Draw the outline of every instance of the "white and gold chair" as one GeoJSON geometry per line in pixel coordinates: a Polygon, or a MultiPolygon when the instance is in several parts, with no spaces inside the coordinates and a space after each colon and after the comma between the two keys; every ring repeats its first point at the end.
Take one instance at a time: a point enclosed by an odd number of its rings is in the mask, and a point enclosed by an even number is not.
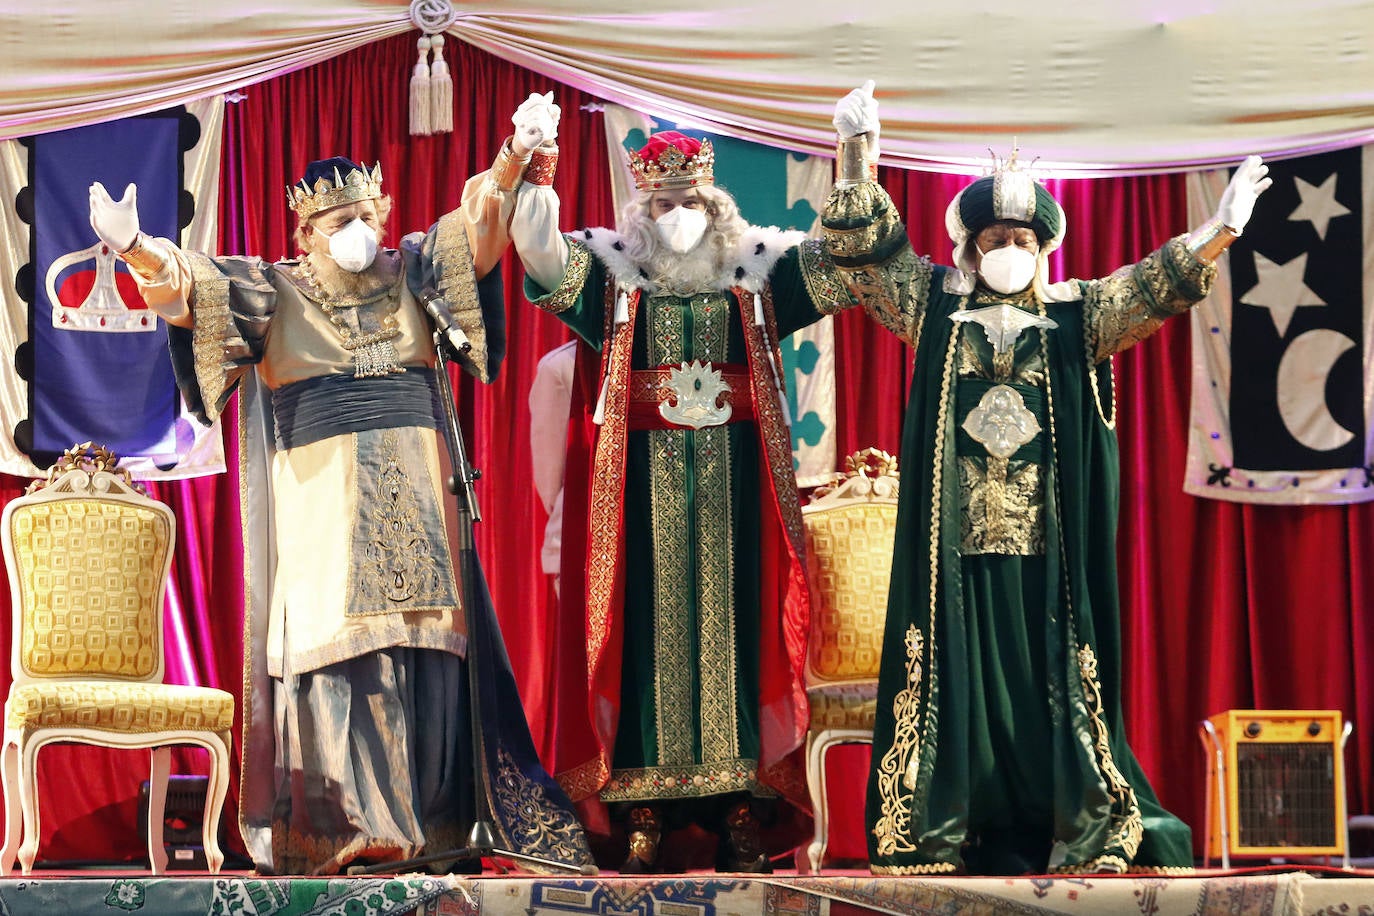
{"type": "Polygon", "coordinates": [[[169,507],[142,494],[108,451],[98,447],[88,456],[89,443],[69,450],[48,475],[5,506],[0,526],[12,597],[12,686],[4,707],[5,721],[1,759],[5,804],[5,841],[0,853],[0,875],[10,874],[17,856],[24,876],[31,873],[40,837],[36,767],[39,749],[53,742],[67,742],[151,750],[148,839],[150,866],[155,875],[166,870],[163,825],[172,744],[194,744],[208,750],[211,764],[203,823],[203,841],[208,869],[217,873],[225,858],[218,844],[218,824],[228,786],[234,698],[221,689],[164,685],[163,620],[164,595],[175,537],[174,517],[169,507]]]}
{"type": "Polygon", "coordinates": [[[828,842],[829,824],[824,760],[829,749],[842,743],[872,743],[878,678],[891,568],[899,483],[896,458],[884,452],[868,448],[845,459],[846,472],[836,474],[833,484],[817,489],[802,510],[813,604],[805,676],[811,713],[807,745],[807,774],[814,814],[815,834],[800,868],[819,872],[828,842]]]}

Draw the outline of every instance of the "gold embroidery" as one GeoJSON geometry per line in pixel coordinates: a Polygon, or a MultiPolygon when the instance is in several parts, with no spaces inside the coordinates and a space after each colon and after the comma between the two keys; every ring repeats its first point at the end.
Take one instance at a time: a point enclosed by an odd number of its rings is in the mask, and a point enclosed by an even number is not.
{"type": "Polygon", "coordinates": [[[772,794],[757,781],[757,761],[745,759],[736,759],[673,767],[667,766],[614,770],[609,781],[600,793],[602,801],[626,801],[659,798],[691,798],[740,791],[766,795],[772,794]]]}
{"type": "MultiPolygon", "coordinates": [[[[636,290],[627,300],[628,320],[617,326],[602,348],[607,395],[604,412],[604,421],[596,442],[589,513],[587,591],[588,660],[590,673],[598,670],[610,630],[612,608],[619,603],[620,596],[615,592],[618,578],[623,582],[623,572],[616,568],[622,550],[620,509],[625,480],[628,393],[634,328],[640,297],[636,290]]],[[[606,289],[608,321],[614,305],[615,289],[609,284],[606,289]]]]}
{"type": "MultiPolygon", "coordinates": [[[[656,430],[648,432],[654,551],[655,706],[659,763],[679,765],[693,761],[698,734],[701,760],[728,760],[739,756],[736,677],[737,666],[734,624],[734,520],[730,504],[731,476],[728,429],[716,427],[694,431],[656,430]],[[694,696],[693,681],[700,683],[694,696]]],[[[691,357],[720,361],[727,353],[730,311],[724,295],[712,292],[684,298],[656,296],[648,300],[650,362],[669,363],[691,357]]]]}
{"type": "Polygon", "coordinates": [[[580,824],[562,807],[550,803],[543,786],[525,776],[509,753],[503,748],[498,751],[498,765],[493,784],[496,807],[501,813],[514,851],[569,864],[591,864],[593,859],[580,824]]]}
{"type": "Polygon", "coordinates": [[[592,796],[608,780],[610,772],[603,759],[598,757],[556,774],[557,782],[571,800],[578,802],[592,796]]]}
{"type": "Polygon", "coordinates": [[[699,653],[702,760],[732,759],[740,754],[736,674],[738,670],[734,593],[735,577],[734,553],[735,531],[731,484],[732,476],[728,427],[716,427],[693,432],[696,461],[696,525],[698,545],[696,588],[700,618],[698,639],[699,653]]]}
{"type": "Polygon", "coordinates": [[[800,269],[809,297],[818,310],[824,314],[834,314],[857,304],[849,295],[842,277],[819,239],[806,239],[799,245],[798,254],[800,269]]]}
{"type": "MultiPolygon", "coordinates": [[[[1144,830],[1142,816],[1134,789],[1115,765],[1110,745],[1110,739],[1101,694],[1101,686],[1097,676],[1098,663],[1091,645],[1083,644],[1078,653],[1079,666],[1093,734],[1094,744],[1099,766],[1108,790],[1115,799],[1111,816],[1111,829],[1104,843],[1104,850],[1119,850],[1126,863],[1134,859],[1143,838],[1144,830]]],[[[1117,858],[1110,852],[1105,851],[1094,862],[1117,858]]]]}
{"type": "Polygon", "coordinates": [[[571,308],[583,291],[590,269],[592,256],[588,246],[568,236],[569,259],[562,280],[557,288],[546,295],[532,300],[533,304],[547,312],[558,314],[571,308]]]}
{"type": "Polygon", "coordinates": [[[907,876],[920,875],[953,874],[958,869],[954,863],[931,863],[927,864],[904,866],[893,866],[870,864],[870,869],[873,874],[878,875],[907,876]]]}
{"type": "Polygon", "coordinates": [[[237,333],[230,309],[230,282],[207,257],[194,255],[189,258],[191,264],[195,298],[192,343],[194,369],[207,420],[212,422],[218,418],[230,384],[230,374],[235,368],[226,355],[228,345],[244,343],[237,333]]]}
{"type": "MultiPolygon", "coordinates": [[[[352,616],[453,607],[457,600],[447,580],[450,563],[446,544],[436,541],[425,525],[420,501],[427,495],[422,488],[432,486],[427,475],[410,474],[397,429],[386,429],[378,435],[375,477],[366,471],[360,474],[356,485],[368,485],[370,491],[357,497],[366,508],[354,529],[352,551],[356,575],[349,584],[346,614],[352,616]]],[[[355,466],[367,470],[369,462],[363,454],[365,433],[354,435],[355,466]]]]}
{"type": "MultiPolygon", "coordinates": [[[[794,473],[790,430],[784,421],[763,335],[754,321],[744,320],[742,326],[747,350],[750,354],[749,363],[757,420],[762,441],[763,453],[771,479],[789,549],[795,562],[805,568],[804,533],[794,473]]],[[[761,294],[768,340],[778,341],[771,287],[765,287],[761,294]]],[[[747,301],[751,294],[739,287],[732,290],[740,303],[747,301]]],[[[774,346],[774,364],[781,366],[781,357],[774,346]]]]}
{"type": "Polygon", "coordinates": [[[1042,468],[1038,463],[994,458],[990,456],[985,460],[971,456],[958,456],[961,527],[960,551],[963,555],[986,554],[1037,556],[1045,553],[1044,494],[1042,468]]]}
{"type": "Polygon", "coordinates": [[[693,652],[694,591],[688,566],[690,558],[686,457],[689,433],[682,430],[652,430],[647,432],[653,554],[653,579],[654,703],[658,763],[678,765],[692,761],[696,731],[691,673],[697,666],[699,656],[693,652]]]}
{"type": "Polygon", "coordinates": [[[893,742],[882,755],[877,771],[877,785],[880,798],[881,813],[871,831],[877,839],[877,851],[880,856],[914,852],[915,848],[911,835],[912,801],[917,784],[922,742],[919,723],[922,711],[922,684],[924,672],[924,636],[914,623],[906,631],[904,642],[906,657],[906,686],[893,697],[893,711],[895,722],[893,742]]]}
{"type": "Polygon", "coordinates": [[[930,285],[935,268],[929,258],[917,256],[912,250],[890,197],[873,181],[850,187],[836,187],[827,202],[823,219],[824,244],[826,252],[833,258],[848,259],[851,263],[837,263],[836,268],[852,299],[861,304],[874,320],[914,347],[918,346],[921,321],[928,305],[930,285]]]}
{"type": "Polygon", "coordinates": [[[1094,365],[1125,350],[1155,333],[1167,318],[1186,311],[1207,294],[1216,272],[1216,264],[1204,264],[1187,250],[1180,236],[1135,264],[1121,268],[1108,277],[1086,283],[1084,294],[1085,329],[1090,359],[1094,365]]]}
{"type": "Polygon", "coordinates": [[[479,379],[486,384],[493,379],[488,360],[487,330],[478,293],[473,258],[464,220],[460,211],[455,210],[440,217],[436,227],[433,257],[436,289],[449,305],[454,321],[465,333],[472,347],[463,358],[477,373],[479,379]]]}

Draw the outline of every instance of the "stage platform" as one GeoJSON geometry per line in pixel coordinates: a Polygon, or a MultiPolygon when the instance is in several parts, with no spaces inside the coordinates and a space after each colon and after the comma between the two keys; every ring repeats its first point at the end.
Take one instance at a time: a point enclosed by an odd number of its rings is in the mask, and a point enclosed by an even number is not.
{"type": "Polygon", "coordinates": [[[153,876],[109,871],[0,878],[0,916],[164,916],[516,916],[583,914],[611,916],[861,916],[868,914],[917,914],[933,916],[977,916],[1046,914],[1172,916],[1216,914],[1230,916],[1357,916],[1374,913],[1374,870],[1270,868],[1244,872],[1201,872],[1189,877],[1112,876],[987,878],[878,878],[859,872],[819,875],[730,876],[704,873],[671,876],[571,878],[484,875],[479,877],[411,875],[337,878],[261,878],[250,874],[153,876]]]}

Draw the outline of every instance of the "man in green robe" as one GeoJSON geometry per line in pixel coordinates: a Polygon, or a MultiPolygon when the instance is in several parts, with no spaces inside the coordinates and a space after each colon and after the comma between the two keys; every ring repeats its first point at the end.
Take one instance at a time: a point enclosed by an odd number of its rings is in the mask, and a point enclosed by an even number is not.
{"type": "Polygon", "coordinates": [[[1214,221],[1100,280],[1046,283],[1046,258],[1062,241],[1066,219],[1056,200],[1012,160],[960,191],[946,213],[958,267],[943,267],[913,253],[892,200],[873,179],[868,146],[879,126],[871,84],[840,101],[834,118],[841,140],[838,182],[823,217],[826,247],[855,302],[915,349],[915,369],[900,453],[909,478],[901,493],[867,805],[870,865],[877,874],[1115,872],[1188,868],[1192,861],[1189,827],[1160,806],[1124,736],[1120,696],[1120,640],[1115,538],[1119,492],[1111,358],[1205,297],[1216,271],[1214,260],[1246,224],[1256,198],[1270,183],[1257,156],[1240,166],[1214,221]]]}
{"type": "Polygon", "coordinates": [[[800,754],[809,718],[801,675],[809,614],[800,517],[781,387],[779,339],[817,320],[831,306],[838,279],[818,275],[819,243],[804,244],[804,234],[746,224],[729,192],[715,186],[711,143],[669,131],[655,134],[630,160],[637,190],[617,230],[599,228],[561,235],[556,194],[526,177],[510,230],[527,272],[526,294],[600,353],[596,436],[585,519],[574,510],[583,500],[566,497],[562,550],[587,557],[585,601],[563,584],[563,600],[585,614],[588,687],[587,729],[561,728],[557,776],[592,825],[607,822],[603,802],[626,823],[628,850],[621,871],[660,871],[659,841],[689,820],[720,833],[718,867],[726,871],[771,871],[758,816],[771,806],[750,800],[777,795],[805,805],[800,754]]]}

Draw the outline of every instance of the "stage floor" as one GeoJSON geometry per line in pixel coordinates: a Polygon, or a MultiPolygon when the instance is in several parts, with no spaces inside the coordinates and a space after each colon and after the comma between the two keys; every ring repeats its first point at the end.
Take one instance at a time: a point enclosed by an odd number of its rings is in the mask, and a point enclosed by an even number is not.
{"type": "Polygon", "coordinates": [[[1190,877],[1108,876],[1019,878],[878,878],[857,872],[820,875],[729,876],[703,873],[670,876],[571,878],[484,875],[476,877],[410,875],[336,878],[261,878],[248,874],[151,876],[144,873],[97,871],[0,878],[0,916],[120,916],[125,913],[190,916],[517,916],[541,914],[596,914],[608,916],[859,916],[866,914],[916,914],[937,916],[990,916],[994,914],[1133,914],[1161,916],[1192,914],[1327,916],[1374,914],[1374,870],[1265,868],[1246,872],[1202,872],[1190,877]]]}

